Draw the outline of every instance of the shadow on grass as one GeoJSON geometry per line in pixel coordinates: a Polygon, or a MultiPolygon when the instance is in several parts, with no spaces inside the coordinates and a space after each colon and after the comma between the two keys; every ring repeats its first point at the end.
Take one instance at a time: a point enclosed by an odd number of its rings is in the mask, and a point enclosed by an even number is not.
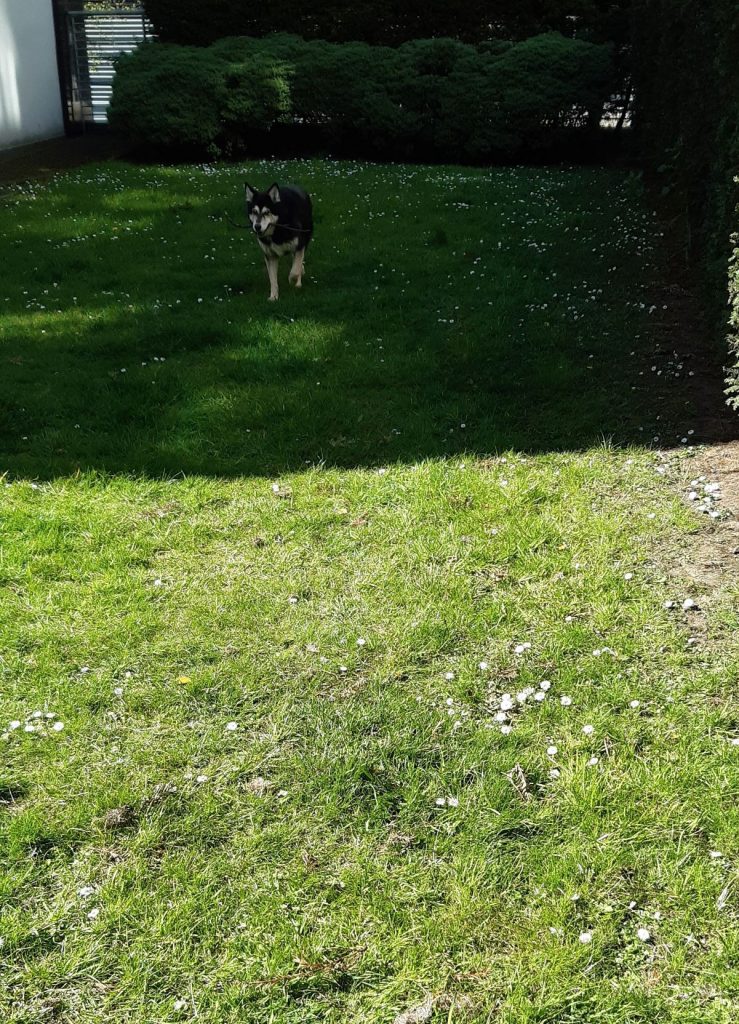
{"type": "MultiPolygon", "coordinates": [[[[181,182],[160,211],[140,185],[129,207],[120,198],[113,212],[115,241],[95,235],[71,247],[65,229],[47,221],[29,224],[10,241],[16,290],[0,310],[0,467],[12,475],[47,478],[82,470],[144,474],[276,475],[317,463],[350,468],[465,454],[485,456],[508,450],[536,452],[585,449],[603,442],[673,444],[694,413],[681,382],[670,373],[674,353],[646,335],[644,320],[626,301],[633,283],[626,277],[619,291],[580,305],[574,320],[565,301],[553,301],[550,270],[557,266],[557,289],[572,307],[589,262],[587,241],[552,258],[524,246],[487,264],[488,249],[456,236],[453,219],[436,231],[422,210],[408,218],[418,235],[385,233],[371,244],[357,245],[358,225],[337,218],[311,252],[307,286],[300,295],[286,289],[278,306],[268,304],[262,263],[251,240],[212,221],[218,202],[182,199],[181,182]],[[654,361],[664,364],[665,376],[651,372],[654,361]],[[119,225],[135,225],[127,235],[119,225]]],[[[485,230],[505,237],[498,215],[485,230]]]]}
{"type": "MultiPolygon", "coordinates": [[[[103,315],[91,326],[75,325],[71,342],[45,327],[47,341],[6,347],[0,390],[0,439],[4,467],[14,475],[48,477],[88,469],[149,474],[276,475],[319,462],[342,467],[372,466],[466,453],[488,455],[512,449],[531,452],[584,449],[610,439],[619,444],[646,443],[656,428],[647,395],[632,391],[630,381],[641,383],[635,361],[633,376],[598,370],[584,352],[551,351],[547,345],[530,345],[506,359],[488,339],[454,333],[423,346],[424,327],[379,343],[347,325],[309,315],[310,298],[285,303],[286,319],[276,312],[221,326],[193,322],[185,313],[157,319],[138,312],[118,317],[103,315]]],[[[229,304],[229,315],[238,317],[238,298],[229,304]]]]}

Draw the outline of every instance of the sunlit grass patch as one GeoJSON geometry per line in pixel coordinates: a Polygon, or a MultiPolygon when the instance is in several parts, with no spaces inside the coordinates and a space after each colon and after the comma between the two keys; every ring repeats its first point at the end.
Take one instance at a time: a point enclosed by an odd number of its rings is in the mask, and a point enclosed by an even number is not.
{"type": "Polygon", "coordinates": [[[0,318],[2,460],[0,658],[2,1019],[12,1022],[392,1022],[401,1011],[426,1004],[434,1020],[632,1024],[693,1021],[727,1024],[736,1018],[735,911],[737,725],[732,703],[735,645],[709,656],[689,641],[699,616],[663,569],[662,551],[685,543],[697,520],[672,492],[649,443],[674,441],[680,382],[655,392],[648,324],[653,231],[629,180],[603,171],[477,171],[304,162],[277,170],[314,191],[320,220],[305,291],[270,308],[255,246],[216,219],[225,208],[237,217],[241,177],[267,178],[272,168],[89,168],[18,196],[0,222],[0,242],[10,255],[0,318]],[[85,241],[73,241],[55,215],[79,211],[85,241]]]}

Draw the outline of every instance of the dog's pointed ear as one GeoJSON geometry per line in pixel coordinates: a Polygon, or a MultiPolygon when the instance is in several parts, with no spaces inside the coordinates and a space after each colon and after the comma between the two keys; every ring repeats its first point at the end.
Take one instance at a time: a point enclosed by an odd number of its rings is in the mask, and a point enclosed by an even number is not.
{"type": "Polygon", "coordinates": [[[279,185],[275,183],[269,188],[268,193],[270,200],[274,203],[280,203],[280,194],[279,185]]]}
{"type": "Polygon", "coordinates": [[[254,189],[245,181],[245,198],[247,203],[251,203],[256,193],[254,189]]]}

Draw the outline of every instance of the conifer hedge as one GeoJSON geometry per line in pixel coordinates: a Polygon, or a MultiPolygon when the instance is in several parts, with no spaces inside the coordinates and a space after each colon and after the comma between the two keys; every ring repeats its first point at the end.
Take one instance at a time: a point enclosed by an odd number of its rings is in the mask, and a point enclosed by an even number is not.
{"type": "Polygon", "coordinates": [[[729,391],[733,403],[739,407],[739,252],[739,218],[737,180],[739,173],[739,3],[735,0],[634,0],[632,15],[633,63],[637,99],[636,124],[640,147],[664,197],[673,210],[676,223],[683,227],[685,254],[701,285],[717,336],[724,339],[728,320],[735,367],[730,376],[729,391]],[[733,303],[728,317],[727,303],[733,303]]]}

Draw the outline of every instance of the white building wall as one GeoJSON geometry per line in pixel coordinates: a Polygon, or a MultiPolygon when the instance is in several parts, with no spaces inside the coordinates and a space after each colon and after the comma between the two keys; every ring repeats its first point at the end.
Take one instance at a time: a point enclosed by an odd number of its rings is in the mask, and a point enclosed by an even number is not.
{"type": "Polygon", "coordinates": [[[0,0],[0,149],[61,135],[64,131],[51,0],[0,0]]]}

